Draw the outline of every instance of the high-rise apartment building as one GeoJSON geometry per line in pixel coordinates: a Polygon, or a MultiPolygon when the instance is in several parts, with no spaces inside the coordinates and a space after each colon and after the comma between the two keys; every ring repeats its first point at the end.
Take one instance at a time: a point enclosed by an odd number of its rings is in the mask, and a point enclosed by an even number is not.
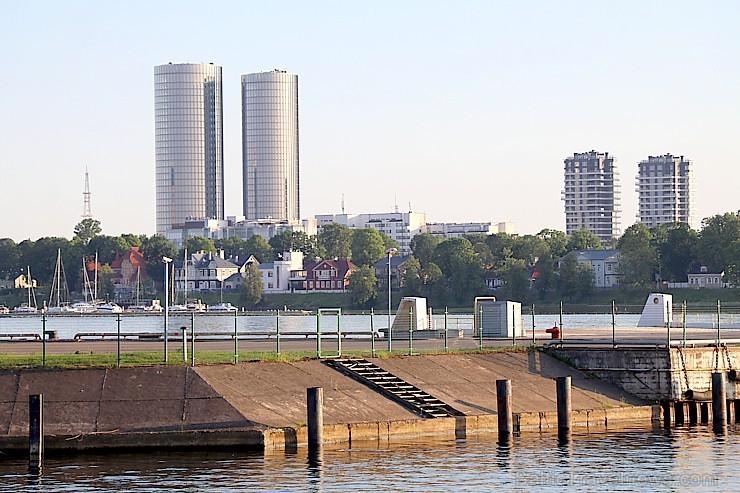
{"type": "Polygon", "coordinates": [[[674,222],[682,222],[694,227],[693,208],[694,197],[693,168],[692,162],[682,156],[678,157],[670,154],[660,156],[651,156],[639,163],[639,169],[636,181],[636,188],[639,198],[639,211],[636,217],[649,228],[662,224],[674,222]]]}
{"type": "Polygon", "coordinates": [[[249,74],[241,76],[242,102],[243,171],[243,212],[247,220],[284,220],[292,223],[300,221],[299,194],[298,75],[279,70],[249,74]]]}
{"type": "Polygon", "coordinates": [[[154,67],[155,105],[156,202],[156,230],[158,234],[163,234],[174,225],[181,224],[190,219],[224,219],[223,144],[222,89],[222,67],[212,64],[169,64],[154,67]]]}
{"type": "Polygon", "coordinates": [[[562,197],[565,206],[566,224],[566,233],[569,235],[580,229],[586,229],[592,232],[605,243],[620,235],[620,192],[619,175],[614,157],[593,150],[585,153],[577,153],[565,159],[564,173],[565,177],[562,197]]]}

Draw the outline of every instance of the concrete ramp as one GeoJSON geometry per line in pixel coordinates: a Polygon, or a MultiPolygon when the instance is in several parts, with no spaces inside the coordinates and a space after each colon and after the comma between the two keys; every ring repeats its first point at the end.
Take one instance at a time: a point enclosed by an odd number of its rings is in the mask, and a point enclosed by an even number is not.
{"type": "Polygon", "coordinates": [[[86,433],[185,430],[190,430],[253,426],[189,367],[158,368],[154,366],[141,368],[62,370],[53,371],[17,370],[0,373],[0,435],[28,435],[28,394],[44,394],[45,433],[52,435],[72,435],[86,433]]]}
{"type": "Polygon", "coordinates": [[[539,352],[503,352],[499,353],[479,354],[427,355],[370,360],[380,367],[442,400],[467,415],[495,414],[497,407],[495,384],[496,379],[512,379],[513,412],[533,412],[556,411],[556,394],[554,378],[558,376],[572,376],[572,409],[595,409],[628,405],[645,405],[645,402],[605,382],[587,378],[584,374],[549,356],[539,352]]]}
{"type": "Polygon", "coordinates": [[[328,424],[413,419],[416,415],[365,386],[316,360],[309,360],[291,363],[246,363],[235,366],[205,366],[197,368],[198,374],[247,419],[270,427],[282,427],[306,425],[306,388],[320,386],[324,388],[324,421],[328,424]]]}

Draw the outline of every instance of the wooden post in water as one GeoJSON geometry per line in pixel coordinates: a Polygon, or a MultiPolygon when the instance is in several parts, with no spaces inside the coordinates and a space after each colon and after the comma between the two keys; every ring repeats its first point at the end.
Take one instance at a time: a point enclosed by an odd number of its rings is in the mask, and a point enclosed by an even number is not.
{"type": "Polygon", "coordinates": [[[40,474],[43,463],[44,445],[43,416],[43,394],[29,395],[29,471],[33,474],[40,474]]]}
{"type": "Polygon", "coordinates": [[[498,424],[499,439],[505,441],[509,440],[513,432],[512,397],[511,380],[496,380],[496,386],[497,402],[498,424]]]}
{"type": "Polygon", "coordinates": [[[676,425],[681,425],[685,423],[684,403],[681,401],[674,402],[675,422],[676,425]]]}
{"type": "Polygon", "coordinates": [[[558,431],[559,435],[566,434],[572,429],[572,414],[571,391],[571,376],[556,377],[557,404],[558,426],[558,431]]]}
{"type": "Polygon", "coordinates": [[[735,420],[734,418],[735,423],[740,423],[740,400],[734,400],[734,414],[735,420]]]}
{"type": "Polygon", "coordinates": [[[713,427],[716,432],[723,432],[727,425],[726,402],[725,380],[725,376],[724,372],[714,372],[711,374],[712,390],[712,411],[713,427]]]}
{"type": "Polygon", "coordinates": [[[687,403],[688,407],[689,423],[691,425],[696,425],[698,422],[697,403],[694,401],[688,401],[687,403]]]}
{"type": "Polygon", "coordinates": [[[663,415],[663,423],[664,427],[670,427],[672,422],[671,417],[672,408],[669,401],[662,401],[660,405],[662,409],[663,415]]]}
{"type": "Polygon", "coordinates": [[[700,411],[700,423],[703,424],[708,424],[709,420],[709,408],[708,403],[704,402],[700,402],[702,403],[699,403],[700,411]]]}
{"type": "Polygon", "coordinates": [[[308,446],[310,451],[314,451],[321,448],[323,443],[323,387],[307,388],[307,415],[308,437],[308,446]]]}

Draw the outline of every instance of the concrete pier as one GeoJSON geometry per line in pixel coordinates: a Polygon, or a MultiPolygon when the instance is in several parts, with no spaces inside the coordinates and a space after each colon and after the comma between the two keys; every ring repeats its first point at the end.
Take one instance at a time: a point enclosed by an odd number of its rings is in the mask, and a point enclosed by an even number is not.
{"type": "Polygon", "coordinates": [[[552,378],[572,375],[573,426],[600,427],[622,421],[638,421],[647,425],[660,414],[646,403],[610,385],[591,378],[540,352],[513,352],[411,356],[372,359],[375,364],[460,410],[465,415],[455,418],[421,419],[404,407],[317,360],[290,362],[253,362],[228,365],[149,367],[76,370],[9,370],[0,373],[0,414],[8,418],[0,422],[0,450],[28,450],[28,394],[45,394],[46,449],[76,451],[125,448],[194,447],[284,448],[308,443],[306,388],[323,387],[323,443],[346,442],[353,440],[397,440],[428,435],[447,437],[467,436],[498,431],[497,394],[490,382],[509,379],[512,383],[512,424],[523,431],[557,429],[556,394],[552,389],[552,378]]]}

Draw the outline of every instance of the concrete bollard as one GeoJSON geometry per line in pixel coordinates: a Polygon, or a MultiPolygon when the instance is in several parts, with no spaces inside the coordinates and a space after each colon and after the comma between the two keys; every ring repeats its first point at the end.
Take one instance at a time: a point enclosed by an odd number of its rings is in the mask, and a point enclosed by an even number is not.
{"type": "Polygon", "coordinates": [[[512,396],[511,380],[496,380],[498,431],[500,440],[508,441],[513,433],[512,396]]]}
{"type": "Polygon", "coordinates": [[[557,404],[558,424],[558,432],[560,433],[569,432],[572,427],[572,414],[571,391],[571,376],[556,377],[557,404]]]}
{"type": "Polygon", "coordinates": [[[323,441],[323,387],[307,388],[307,415],[308,437],[308,444],[309,450],[315,450],[322,447],[323,441]]]}
{"type": "Polygon", "coordinates": [[[711,374],[712,390],[712,410],[713,428],[719,432],[723,431],[727,424],[726,405],[725,376],[724,372],[716,372],[711,374]]]}
{"type": "Polygon", "coordinates": [[[44,445],[43,416],[43,393],[36,395],[29,395],[29,471],[33,474],[40,474],[43,463],[44,445]]]}

